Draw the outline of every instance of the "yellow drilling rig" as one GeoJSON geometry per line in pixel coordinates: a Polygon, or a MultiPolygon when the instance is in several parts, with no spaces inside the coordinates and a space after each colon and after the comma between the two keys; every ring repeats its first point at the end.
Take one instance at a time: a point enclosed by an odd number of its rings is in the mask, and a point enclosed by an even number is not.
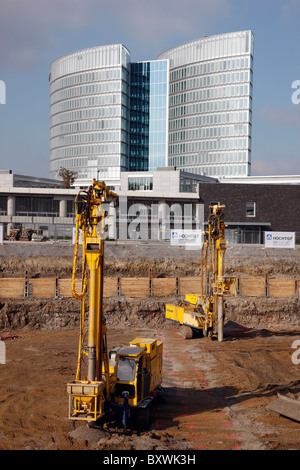
{"type": "Polygon", "coordinates": [[[69,395],[69,417],[74,423],[78,420],[84,420],[91,426],[104,417],[109,417],[110,413],[122,416],[125,430],[129,419],[132,416],[137,424],[148,425],[152,401],[160,387],[162,376],[162,364],[163,346],[161,341],[149,338],[136,338],[127,346],[118,346],[108,353],[107,346],[107,330],[103,313],[103,272],[105,225],[105,218],[108,213],[107,206],[118,198],[103,182],[99,182],[94,179],[90,187],[79,192],[75,200],[76,216],[76,228],[72,282],[72,295],[81,301],[79,347],[77,368],[75,380],[67,384],[67,391],[69,395]],[[76,292],[76,268],[78,258],[80,229],[82,234],[82,270],[81,293],[76,292]],[[86,298],[87,292],[89,297],[88,326],[85,332],[86,308],[86,298]]]}
{"type": "Polygon", "coordinates": [[[210,208],[210,214],[208,218],[208,230],[204,231],[204,239],[201,254],[201,277],[199,289],[200,295],[186,295],[184,300],[180,301],[178,305],[166,304],[166,318],[180,324],[182,333],[186,339],[194,337],[192,335],[202,332],[204,336],[208,335],[212,336],[217,333],[218,341],[223,342],[223,330],[225,315],[225,295],[230,292],[230,287],[235,280],[233,277],[224,275],[224,259],[226,248],[224,213],[225,205],[212,205],[210,208]]]}

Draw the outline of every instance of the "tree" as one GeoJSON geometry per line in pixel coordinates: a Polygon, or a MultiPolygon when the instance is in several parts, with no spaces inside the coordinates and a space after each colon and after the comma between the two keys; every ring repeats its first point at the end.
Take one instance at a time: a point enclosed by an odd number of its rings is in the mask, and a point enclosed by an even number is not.
{"type": "Polygon", "coordinates": [[[69,188],[74,183],[78,176],[78,173],[75,171],[69,170],[65,168],[61,167],[59,167],[61,168],[57,171],[59,176],[62,178],[63,182],[64,188],[69,188]]]}

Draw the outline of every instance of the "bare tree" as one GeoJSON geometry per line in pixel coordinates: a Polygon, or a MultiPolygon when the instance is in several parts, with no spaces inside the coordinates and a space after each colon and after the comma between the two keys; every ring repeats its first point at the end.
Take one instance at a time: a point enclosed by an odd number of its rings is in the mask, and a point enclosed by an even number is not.
{"type": "Polygon", "coordinates": [[[57,171],[59,176],[62,178],[64,187],[66,189],[73,185],[78,176],[78,173],[75,171],[69,170],[65,168],[61,167],[59,167],[61,168],[57,171]]]}

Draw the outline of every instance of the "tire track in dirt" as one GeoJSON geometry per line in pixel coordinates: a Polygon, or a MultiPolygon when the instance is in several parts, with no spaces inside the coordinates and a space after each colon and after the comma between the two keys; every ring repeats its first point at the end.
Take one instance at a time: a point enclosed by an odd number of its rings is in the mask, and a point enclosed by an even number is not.
{"type": "MultiPolygon", "coordinates": [[[[223,411],[223,404],[218,396],[214,392],[214,388],[210,386],[205,369],[193,356],[190,351],[190,342],[184,340],[176,328],[172,335],[171,331],[168,335],[158,332],[158,339],[162,340],[164,345],[164,375],[163,386],[165,390],[165,397],[166,405],[155,410],[155,422],[157,429],[164,428],[168,422],[173,432],[179,432],[180,436],[190,442],[195,450],[240,449],[238,438],[232,431],[234,427],[229,421],[228,417],[223,411]],[[172,411],[175,422],[172,426],[172,411]]],[[[199,342],[192,341],[193,346],[199,349],[201,357],[202,348],[199,342]]]]}

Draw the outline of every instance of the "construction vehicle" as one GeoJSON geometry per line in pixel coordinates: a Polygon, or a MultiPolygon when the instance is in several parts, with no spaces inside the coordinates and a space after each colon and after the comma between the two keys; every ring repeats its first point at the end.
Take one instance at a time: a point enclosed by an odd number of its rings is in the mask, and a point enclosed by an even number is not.
{"type": "Polygon", "coordinates": [[[136,422],[147,425],[150,415],[151,404],[160,386],[162,379],[162,360],[163,346],[161,341],[149,338],[136,338],[127,346],[117,346],[109,353],[107,349],[107,329],[103,312],[103,270],[105,227],[105,218],[108,213],[108,205],[118,198],[103,182],[99,182],[94,179],[90,187],[79,192],[75,200],[76,216],[76,224],[72,281],[72,295],[81,301],[79,346],[77,367],[75,380],[67,384],[67,391],[69,395],[69,417],[74,423],[78,420],[85,420],[89,426],[93,426],[102,419],[108,419],[110,413],[120,415],[123,419],[124,430],[130,417],[135,418],[136,422]],[[80,230],[82,235],[82,282],[80,294],[76,290],[76,270],[79,247],[79,236],[80,230]],[[85,338],[85,307],[87,290],[89,298],[89,307],[87,337],[87,345],[84,344],[85,338]]]}
{"type": "Polygon", "coordinates": [[[185,300],[180,301],[178,305],[166,304],[166,319],[180,324],[181,329],[183,336],[187,339],[191,338],[196,334],[203,333],[203,336],[214,336],[217,332],[218,341],[223,342],[223,330],[225,315],[225,296],[230,292],[231,286],[236,280],[232,277],[224,275],[224,258],[226,250],[224,213],[225,205],[211,205],[208,221],[208,230],[204,231],[203,236],[203,244],[201,252],[201,276],[199,290],[199,295],[190,294],[185,296],[185,300]]]}

